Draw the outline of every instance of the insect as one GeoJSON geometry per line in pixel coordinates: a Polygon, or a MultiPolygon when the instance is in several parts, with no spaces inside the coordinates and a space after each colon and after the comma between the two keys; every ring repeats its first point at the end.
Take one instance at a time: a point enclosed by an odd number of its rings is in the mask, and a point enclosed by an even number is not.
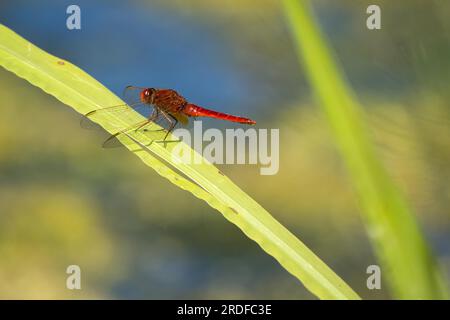
{"type": "Polygon", "coordinates": [[[139,110],[146,112],[152,110],[145,120],[122,129],[112,135],[103,143],[103,147],[111,147],[119,145],[117,138],[119,135],[131,131],[148,130],[145,128],[152,123],[164,119],[169,125],[165,136],[163,140],[157,142],[164,142],[171,131],[173,131],[176,125],[180,122],[186,126],[190,117],[208,117],[228,121],[251,125],[257,124],[253,120],[243,117],[227,114],[204,108],[188,102],[184,97],[174,90],[170,89],[161,89],[127,86],[124,91],[124,98],[129,94],[137,93],[136,97],[127,104],[125,104],[98,109],[85,114],[82,120],[82,127],[85,120],[101,113],[106,112],[125,115],[129,112],[133,110],[140,112],[139,110]]]}

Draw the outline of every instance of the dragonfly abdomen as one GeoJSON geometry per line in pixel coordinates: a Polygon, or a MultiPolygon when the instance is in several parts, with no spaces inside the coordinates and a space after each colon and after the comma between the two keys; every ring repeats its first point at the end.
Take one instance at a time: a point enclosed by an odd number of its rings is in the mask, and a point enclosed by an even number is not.
{"type": "Polygon", "coordinates": [[[207,109],[193,104],[187,103],[182,111],[185,115],[196,117],[207,117],[219,119],[227,121],[253,125],[257,123],[250,119],[223,113],[207,109]]]}

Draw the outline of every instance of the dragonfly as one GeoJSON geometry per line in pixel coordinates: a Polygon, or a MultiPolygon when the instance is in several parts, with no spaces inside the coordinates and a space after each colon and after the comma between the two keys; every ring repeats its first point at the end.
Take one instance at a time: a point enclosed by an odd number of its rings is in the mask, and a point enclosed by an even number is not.
{"type": "Polygon", "coordinates": [[[119,117],[125,116],[130,112],[135,111],[144,115],[147,119],[124,128],[119,128],[117,132],[111,135],[102,145],[106,148],[120,146],[121,144],[117,138],[122,134],[132,131],[149,131],[148,127],[153,123],[157,123],[164,119],[168,124],[166,131],[164,139],[156,142],[165,142],[170,132],[172,132],[178,123],[187,125],[190,117],[206,117],[250,125],[256,124],[256,122],[248,118],[227,114],[198,106],[189,102],[181,95],[176,91],[172,89],[161,89],[131,86],[125,87],[124,94],[124,99],[129,101],[129,103],[97,109],[85,114],[81,121],[82,126],[86,128],[86,123],[91,122],[88,120],[102,113],[113,113],[119,117]]]}

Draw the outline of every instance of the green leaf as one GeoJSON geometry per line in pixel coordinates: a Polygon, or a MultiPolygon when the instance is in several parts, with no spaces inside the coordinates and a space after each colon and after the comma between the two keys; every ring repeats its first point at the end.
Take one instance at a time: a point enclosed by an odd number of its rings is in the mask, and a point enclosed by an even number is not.
{"type": "Polygon", "coordinates": [[[407,299],[444,299],[448,297],[447,289],[433,257],[405,200],[391,180],[376,156],[365,126],[363,111],[333,58],[311,13],[308,0],[284,0],[284,6],[299,54],[311,83],[334,134],[360,200],[366,228],[382,266],[382,273],[386,277],[395,297],[407,299]]]}
{"type": "MultiPolygon", "coordinates": [[[[171,152],[176,143],[168,143],[166,147],[160,143],[151,143],[153,139],[161,139],[163,132],[151,132],[147,134],[131,132],[126,136],[120,135],[121,141],[145,163],[174,184],[198,197],[222,213],[225,218],[237,226],[251,239],[257,242],[267,253],[271,255],[287,270],[302,282],[309,291],[323,299],[359,299],[358,295],[297,238],[273,218],[270,214],[226,177],[214,166],[206,162],[199,164],[189,164],[178,161],[171,152]]],[[[0,65],[45,91],[82,114],[102,107],[124,103],[120,99],[98,82],[80,69],[68,62],[48,54],[19,36],[4,26],[0,26],[0,65]]],[[[101,114],[93,119],[110,133],[115,133],[118,126],[129,125],[140,121],[144,118],[134,111],[125,117],[119,118],[114,114],[101,114]]]]}

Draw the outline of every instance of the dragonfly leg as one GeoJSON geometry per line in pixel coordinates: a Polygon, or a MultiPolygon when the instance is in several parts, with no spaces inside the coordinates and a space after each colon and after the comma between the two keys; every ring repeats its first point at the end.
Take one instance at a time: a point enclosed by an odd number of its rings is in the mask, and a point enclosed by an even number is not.
{"type": "Polygon", "coordinates": [[[178,120],[172,116],[170,115],[169,115],[172,120],[173,120],[163,140],[165,141],[167,138],[167,137],[173,130],[178,123],[178,120]]]}
{"type": "Polygon", "coordinates": [[[143,123],[135,129],[135,133],[136,132],[144,126],[151,122],[152,122],[158,118],[159,117],[159,113],[158,109],[155,108],[152,113],[150,117],[148,118],[146,122],[143,123]]]}
{"type": "Polygon", "coordinates": [[[161,110],[162,115],[163,115],[170,124],[169,129],[168,127],[167,132],[163,140],[158,140],[154,142],[162,142],[166,145],[167,142],[180,142],[180,140],[166,141],[166,140],[168,136],[173,130],[178,123],[178,120],[173,116],[161,110]]]}

